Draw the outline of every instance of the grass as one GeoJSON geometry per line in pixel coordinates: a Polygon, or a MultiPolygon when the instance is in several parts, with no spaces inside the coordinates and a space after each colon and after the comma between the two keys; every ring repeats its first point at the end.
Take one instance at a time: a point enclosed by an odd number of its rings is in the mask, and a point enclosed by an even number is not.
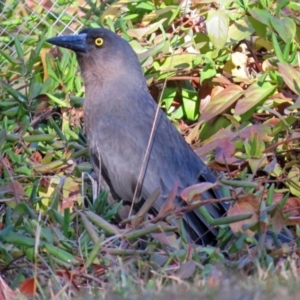
{"type": "MultiPolygon", "coordinates": [[[[1,197],[0,228],[0,254],[1,286],[5,294],[21,292],[27,296],[69,298],[72,292],[78,297],[100,297],[112,299],[141,298],[210,298],[217,299],[294,297],[298,290],[298,257],[300,169],[297,157],[298,142],[299,88],[299,5],[296,0],[288,3],[232,1],[219,7],[214,4],[199,3],[188,9],[171,0],[164,3],[152,1],[124,2],[120,10],[117,3],[87,4],[83,1],[63,2],[51,10],[57,15],[49,14],[46,6],[35,6],[34,2],[25,2],[41,16],[31,15],[24,5],[18,1],[0,7],[5,33],[0,38],[1,89],[0,94],[0,193],[1,197]],[[130,43],[139,56],[151,94],[174,123],[199,155],[218,173],[225,192],[225,196],[234,200],[227,216],[220,220],[209,220],[210,224],[220,226],[218,245],[203,247],[187,244],[180,218],[178,228],[170,225],[164,220],[157,223],[128,220],[127,230],[118,227],[114,217],[120,206],[110,202],[105,191],[100,193],[89,160],[86,141],[83,131],[82,105],[84,100],[84,88],[74,53],[61,49],[51,49],[45,39],[65,30],[63,22],[75,30],[82,24],[93,27],[105,26],[117,32],[130,43]],[[282,243],[275,238],[264,244],[264,234],[267,229],[275,233],[284,229],[291,237],[291,243],[282,243]],[[55,23],[56,16],[62,21],[55,23]]],[[[209,219],[202,205],[201,212],[209,219]]]]}

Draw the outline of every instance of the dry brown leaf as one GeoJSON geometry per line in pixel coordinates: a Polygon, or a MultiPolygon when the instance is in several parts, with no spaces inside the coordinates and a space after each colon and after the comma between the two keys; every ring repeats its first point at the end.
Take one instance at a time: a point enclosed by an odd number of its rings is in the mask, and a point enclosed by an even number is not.
{"type": "MultiPolygon", "coordinates": [[[[152,233],[151,235],[154,239],[158,241],[162,244],[173,247],[175,249],[179,249],[180,247],[179,241],[174,232],[163,232],[159,233],[152,233]]],[[[169,225],[164,222],[159,222],[166,225],[169,225]]]]}
{"type": "Polygon", "coordinates": [[[10,194],[14,197],[16,201],[20,201],[21,198],[25,196],[25,192],[23,186],[17,181],[15,180],[9,183],[1,185],[0,191],[3,192],[10,194]]]}
{"type": "MultiPolygon", "coordinates": [[[[232,206],[230,207],[227,213],[228,216],[234,216],[239,215],[246,214],[250,213],[253,216],[249,219],[233,223],[229,225],[232,231],[236,233],[239,232],[245,232],[242,227],[245,224],[250,224],[258,221],[257,215],[255,210],[251,204],[246,202],[237,202],[232,206]]],[[[250,230],[246,230],[246,232],[249,236],[253,237],[256,233],[250,230]]]]}
{"type": "Polygon", "coordinates": [[[48,79],[49,75],[47,70],[48,68],[47,69],[46,55],[49,53],[50,49],[49,49],[43,48],[45,49],[41,49],[40,53],[40,57],[42,62],[44,73],[44,79],[43,77],[44,82],[48,79]]]}
{"type": "Polygon", "coordinates": [[[79,290],[79,288],[76,284],[74,280],[74,272],[70,272],[66,269],[64,270],[60,270],[56,271],[56,276],[59,277],[59,281],[65,286],[65,285],[69,285],[71,287],[77,289],[75,290],[79,290]],[[71,283],[71,285],[68,284],[71,283]]]}
{"type": "MultiPolygon", "coordinates": [[[[294,217],[300,216],[300,199],[296,197],[289,197],[286,202],[282,210],[284,214],[289,214],[294,217]]],[[[284,195],[285,194],[279,193],[275,193],[273,197],[273,203],[278,203],[283,199],[284,195]]]]}
{"type": "Polygon", "coordinates": [[[181,198],[188,203],[190,203],[201,198],[201,194],[206,191],[210,189],[211,189],[217,185],[216,183],[204,182],[196,184],[195,184],[184,189],[183,190],[181,193],[181,198]]]}
{"type": "Polygon", "coordinates": [[[30,159],[31,157],[31,160],[35,163],[41,163],[42,157],[41,153],[38,151],[36,151],[32,153],[30,159]]]}
{"type": "Polygon", "coordinates": [[[260,206],[261,198],[256,196],[252,194],[247,194],[238,198],[238,203],[246,202],[247,203],[251,205],[254,209],[254,210],[258,211],[260,206]]]}
{"type": "Polygon", "coordinates": [[[61,210],[62,214],[65,208],[70,208],[72,212],[72,210],[75,202],[80,204],[81,200],[79,184],[70,177],[67,177],[64,184],[62,192],[63,194],[61,205],[61,210]]]}
{"type": "Polygon", "coordinates": [[[177,195],[178,187],[179,183],[177,182],[176,181],[168,197],[162,206],[159,212],[158,217],[159,217],[163,216],[169,212],[174,210],[176,209],[176,205],[175,205],[174,201],[177,195]]]}
{"type": "Polygon", "coordinates": [[[224,85],[232,85],[232,82],[230,80],[223,76],[219,76],[221,77],[216,77],[212,79],[212,82],[218,83],[224,85]]]}
{"type": "Polygon", "coordinates": [[[300,199],[296,197],[289,197],[283,208],[283,213],[287,213],[292,215],[290,216],[300,216],[300,199]]]}
{"type": "Polygon", "coordinates": [[[282,230],[285,224],[285,220],[284,220],[282,212],[280,208],[278,207],[277,207],[275,212],[271,220],[273,227],[274,231],[278,233],[282,230]]]}

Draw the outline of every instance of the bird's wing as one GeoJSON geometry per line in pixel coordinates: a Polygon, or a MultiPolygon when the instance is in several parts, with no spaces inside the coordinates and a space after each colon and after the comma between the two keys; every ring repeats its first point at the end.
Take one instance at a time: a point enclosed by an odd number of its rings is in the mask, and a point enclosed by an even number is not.
{"type": "MultiPolygon", "coordinates": [[[[169,194],[173,187],[175,182],[179,183],[177,198],[177,205],[185,205],[179,196],[183,189],[193,184],[200,182],[215,182],[216,178],[211,171],[195,153],[185,141],[177,130],[169,121],[162,111],[159,116],[156,135],[154,141],[149,164],[148,172],[145,177],[145,187],[150,186],[154,182],[153,178],[159,174],[160,183],[163,191],[163,197],[159,198],[154,207],[159,211],[163,204],[165,199],[169,194]]],[[[184,214],[184,218],[189,227],[191,227],[195,234],[205,240],[205,243],[211,243],[212,236],[208,232],[212,233],[216,235],[217,231],[209,225],[197,208],[192,212],[184,214]],[[204,233],[207,233],[204,238],[204,233]]],[[[226,211],[226,207],[221,204],[210,204],[205,206],[208,211],[214,218],[218,218],[224,215],[226,211]]],[[[203,193],[201,198],[205,200],[209,199],[222,198],[222,192],[218,188],[203,193]]]]}

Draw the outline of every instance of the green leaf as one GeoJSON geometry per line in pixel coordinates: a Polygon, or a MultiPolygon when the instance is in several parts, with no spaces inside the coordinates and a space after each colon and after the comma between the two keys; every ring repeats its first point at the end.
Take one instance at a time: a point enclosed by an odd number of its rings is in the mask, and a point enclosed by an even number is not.
{"type": "Polygon", "coordinates": [[[164,18],[159,21],[148,26],[147,27],[137,28],[127,30],[127,34],[131,37],[133,37],[139,40],[143,37],[146,36],[147,36],[156,31],[162,24],[166,19],[167,18],[164,18]]]}
{"type": "Polygon", "coordinates": [[[58,104],[61,107],[69,107],[69,103],[66,102],[48,93],[45,94],[50,98],[50,101],[51,99],[54,103],[58,104]]]}
{"type": "Polygon", "coordinates": [[[235,22],[229,27],[228,34],[227,43],[233,44],[238,42],[244,40],[253,34],[255,31],[253,27],[250,22],[248,17],[243,17],[245,18],[240,19],[235,22]]]}
{"type": "Polygon", "coordinates": [[[202,124],[202,122],[206,122],[210,120],[214,117],[222,113],[223,112],[233,104],[238,99],[243,95],[243,89],[240,87],[236,85],[231,85],[225,89],[217,94],[209,103],[202,114],[201,115],[199,120],[202,124]]]}
{"type": "Polygon", "coordinates": [[[216,74],[215,64],[214,63],[212,59],[207,55],[206,54],[203,58],[205,59],[206,64],[201,72],[200,77],[200,83],[201,83],[205,80],[209,79],[215,76],[216,74]]]}
{"type": "Polygon", "coordinates": [[[278,41],[277,38],[276,34],[273,31],[272,36],[272,41],[274,49],[274,51],[278,60],[281,62],[284,62],[283,54],[278,41]]]}
{"type": "Polygon", "coordinates": [[[268,26],[270,26],[270,20],[272,17],[272,16],[268,10],[262,9],[261,9],[254,7],[254,8],[249,10],[250,13],[253,18],[262,23],[268,26]]]}
{"type": "Polygon", "coordinates": [[[22,103],[26,102],[26,98],[19,92],[11,87],[11,85],[9,85],[2,81],[0,81],[0,82],[2,86],[6,91],[7,92],[14,98],[19,102],[22,103]]]}
{"type": "Polygon", "coordinates": [[[249,18],[248,18],[257,35],[265,39],[267,35],[267,31],[269,30],[269,26],[252,17],[253,16],[249,16],[249,18]]]}
{"type": "Polygon", "coordinates": [[[30,169],[25,165],[18,168],[16,168],[13,170],[17,173],[29,176],[32,175],[33,171],[32,173],[32,169],[30,169]]]}
{"type": "Polygon", "coordinates": [[[74,264],[75,266],[78,262],[73,255],[68,252],[57,247],[49,243],[44,243],[44,251],[46,251],[51,255],[65,262],[74,264]]]}
{"type": "Polygon", "coordinates": [[[208,15],[206,23],[207,32],[210,39],[210,40],[216,49],[220,49],[223,48],[227,40],[229,28],[229,19],[225,11],[226,10],[209,10],[208,15]]]}
{"type": "Polygon", "coordinates": [[[281,38],[281,39],[287,43],[290,40],[294,39],[296,34],[296,24],[294,20],[288,17],[285,17],[281,19],[275,17],[271,17],[270,19],[272,27],[274,28],[281,38]]]}
{"type": "Polygon", "coordinates": [[[161,100],[162,98],[162,104],[166,105],[165,106],[166,111],[168,111],[170,108],[173,102],[176,95],[176,88],[174,88],[168,87],[164,89],[163,94],[161,100]]]}
{"type": "Polygon", "coordinates": [[[246,90],[243,98],[239,100],[238,101],[235,107],[235,111],[234,114],[235,116],[244,114],[245,113],[249,111],[250,109],[259,104],[274,92],[276,88],[276,86],[271,84],[267,82],[263,83],[258,83],[258,82],[253,84],[246,90]]]}
{"type": "Polygon", "coordinates": [[[280,13],[281,10],[291,2],[290,0],[277,0],[276,3],[277,1],[277,6],[275,10],[275,13],[276,15],[280,13]]]}
{"type": "Polygon", "coordinates": [[[278,63],[278,68],[283,78],[283,79],[287,85],[292,91],[298,95],[300,95],[300,72],[296,70],[296,69],[292,67],[287,63],[278,63]]]}
{"type": "Polygon", "coordinates": [[[182,90],[183,110],[187,118],[188,119],[194,121],[198,119],[199,115],[199,109],[200,103],[198,97],[198,92],[190,90],[184,89],[182,89],[182,90]]]}
{"type": "Polygon", "coordinates": [[[300,183],[299,185],[300,179],[300,171],[299,166],[295,165],[294,164],[288,174],[288,178],[291,179],[285,183],[288,187],[291,193],[297,197],[300,197],[300,183]]]}
{"type": "Polygon", "coordinates": [[[20,60],[16,59],[4,51],[0,49],[0,54],[11,63],[14,65],[16,65],[20,64],[20,60]]]}
{"type": "Polygon", "coordinates": [[[16,38],[14,39],[15,47],[19,60],[23,62],[24,60],[24,55],[22,47],[20,42],[18,38],[16,38]]]}

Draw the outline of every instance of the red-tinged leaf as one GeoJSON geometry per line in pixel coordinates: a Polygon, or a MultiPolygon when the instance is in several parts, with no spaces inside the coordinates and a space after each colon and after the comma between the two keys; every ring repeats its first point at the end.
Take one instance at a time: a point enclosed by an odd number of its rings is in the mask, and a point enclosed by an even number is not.
{"type": "Polygon", "coordinates": [[[272,224],[272,228],[278,233],[282,231],[284,224],[285,226],[285,220],[284,220],[282,212],[278,206],[274,214],[271,219],[272,224]]]}
{"type": "Polygon", "coordinates": [[[1,276],[0,278],[0,300],[12,300],[17,299],[18,293],[11,289],[7,284],[1,276]]]}
{"type": "Polygon", "coordinates": [[[189,260],[189,261],[183,263],[177,271],[176,274],[179,278],[183,279],[187,279],[192,277],[195,272],[197,264],[193,261],[189,260]]]}
{"type": "Polygon", "coordinates": [[[179,241],[174,232],[163,232],[159,233],[152,233],[151,235],[154,239],[158,241],[162,244],[169,246],[175,249],[179,249],[180,248],[179,241]]]}
{"type": "Polygon", "coordinates": [[[235,157],[233,157],[233,153],[234,154],[236,149],[235,145],[236,144],[227,138],[220,140],[219,139],[219,144],[216,150],[215,159],[215,161],[219,163],[224,164],[230,165],[238,161],[239,159],[235,157]]]}
{"type": "Polygon", "coordinates": [[[178,187],[179,183],[177,182],[176,181],[168,197],[162,206],[159,212],[158,216],[162,216],[171,211],[175,210],[176,206],[174,202],[175,199],[177,195],[178,187]]]}
{"type": "Polygon", "coordinates": [[[244,93],[245,96],[237,102],[235,109],[234,115],[237,116],[237,115],[241,115],[247,112],[256,105],[261,104],[262,101],[267,99],[268,95],[269,96],[275,91],[276,87],[267,82],[266,82],[262,84],[260,83],[255,83],[250,86],[244,93]]]}
{"type": "Polygon", "coordinates": [[[239,203],[245,202],[251,205],[254,209],[254,210],[258,210],[260,205],[261,199],[261,198],[252,194],[247,194],[243,196],[238,198],[239,203]]]}
{"type": "MultiPolygon", "coordinates": [[[[300,217],[300,199],[296,197],[289,197],[285,204],[283,208],[283,213],[286,214],[290,214],[291,216],[300,217]]],[[[281,196],[280,200],[282,199],[284,195],[282,194],[281,193],[282,197],[281,196]]]]}
{"type": "Polygon", "coordinates": [[[206,27],[208,35],[210,39],[210,40],[216,49],[220,49],[223,48],[227,40],[229,27],[229,19],[225,11],[226,10],[209,10],[206,22],[206,27]]]}
{"type": "Polygon", "coordinates": [[[239,133],[235,133],[228,129],[225,129],[223,128],[206,140],[205,141],[204,145],[203,145],[195,150],[196,154],[201,157],[216,149],[217,149],[220,144],[220,141],[225,140],[231,141],[237,137],[239,133]]]}
{"type": "Polygon", "coordinates": [[[280,119],[276,117],[273,117],[264,122],[264,126],[265,125],[272,128],[276,126],[281,120],[280,119]]]}
{"type": "Polygon", "coordinates": [[[283,78],[283,79],[287,85],[296,95],[300,95],[300,72],[288,64],[286,63],[278,63],[278,68],[283,78]]]}
{"type": "MultiPolygon", "coordinates": [[[[245,214],[252,214],[252,217],[249,219],[229,224],[229,225],[231,229],[234,233],[241,232],[245,232],[242,227],[245,224],[250,224],[258,221],[258,219],[255,210],[252,205],[246,202],[238,202],[231,206],[227,212],[227,216],[233,216],[245,214]]],[[[248,235],[253,237],[256,233],[250,230],[245,231],[248,235]]]]}
{"type": "Polygon", "coordinates": [[[32,296],[36,295],[36,283],[34,278],[28,278],[20,284],[19,289],[21,293],[26,295],[27,296],[32,296]]]}
{"type": "Polygon", "coordinates": [[[269,126],[262,124],[256,124],[254,125],[248,126],[242,129],[239,134],[242,139],[248,140],[252,140],[255,135],[261,140],[266,142],[270,142],[274,139],[273,138],[271,135],[271,130],[269,126]]]}
{"type": "MultiPolygon", "coordinates": [[[[218,94],[224,90],[225,89],[221,86],[215,86],[211,91],[211,98],[215,98],[218,94]]],[[[204,112],[204,109],[203,110],[204,112]]]]}
{"type": "Polygon", "coordinates": [[[242,96],[244,92],[242,88],[236,85],[230,85],[225,89],[218,93],[215,97],[211,99],[210,103],[207,106],[205,110],[201,115],[199,121],[202,123],[206,122],[210,120],[214,117],[222,113],[233,104],[237,100],[242,96]]]}
{"type": "MultiPolygon", "coordinates": [[[[212,162],[208,164],[208,166],[209,168],[215,170],[213,171],[222,172],[228,172],[228,168],[227,166],[222,164],[222,165],[219,164],[215,162],[212,162]]],[[[230,170],[232,169],[231,167],[230,170]]]]}
{"type": "Polygon", "coordinates": [[[199,197],[200,199],[202,193],[216,186],[216,183],[205,182],[201,182],[203,183],[196,184],[188,187],[184,189],[181,193],[181,195],[182,199],[188,203],[192,202],[194,200],[199,200],[199,197]]]}
{"type": "Polygon", "coordinates": [[[15,197],[15,200],[18,201],[19,201],[21,197],[25,196],[25,192],[23,187],[21,183],[15,180],[9,183],[1,185],[0,191],[3,192],[10,194],[13,197],[15,197]]]}
{"type": "Polygon", "coordinates": [[[280,19],[276,17],[271,17],[270,19],[272,27],[274,28],[279,35],[282,40],[286,43],[290,40],[294,39],[296,34],[296,24],[294,20],[289,17],[284,17],[281,19],[280,19]]]}
{"type": "Polygon", "coordinates": [[[107,271],[107,266],[101,264],[99,265],[94,263],[93,265],[92,263],[92,267],[94,276],[99,276],[105,274],[107,271]]]}
{"type": "Polygon", "coordinates": [[[76,284],[74,280],[74,274],[69,272],[68,270],[57,270],[56,272],[56,276],[60,277],[60,282],[63,282],[63,285],[69,285],[67,284],[71,283],[73,287],[77,290],[79,290],[79,288],[76,284]]]}
{"type": "Polygon", "coordinates": [[[212,80],[212,82],[217,83],[218,83],[225,86],[226,85],[231,85],[232,83],[229,79],[223,76],[219,76],[221,77],[217,77],[212,80]]]}
{"type": "Polygon", "coordinates": [[[40,152],[36,151],[34,152],[33,152],[31,156],[31,160],[35,163],[41,163],[42,159],[42,156],[40,152]]]}
{"type": "Polygon", "coordinates": [[[211,96],[209,95],[208,94],[205,98],[201,98],[200,101],[200,113],[201,115],[204,110],[205,112],[206,107],[207,107],[211,100],[211,96]]]}

